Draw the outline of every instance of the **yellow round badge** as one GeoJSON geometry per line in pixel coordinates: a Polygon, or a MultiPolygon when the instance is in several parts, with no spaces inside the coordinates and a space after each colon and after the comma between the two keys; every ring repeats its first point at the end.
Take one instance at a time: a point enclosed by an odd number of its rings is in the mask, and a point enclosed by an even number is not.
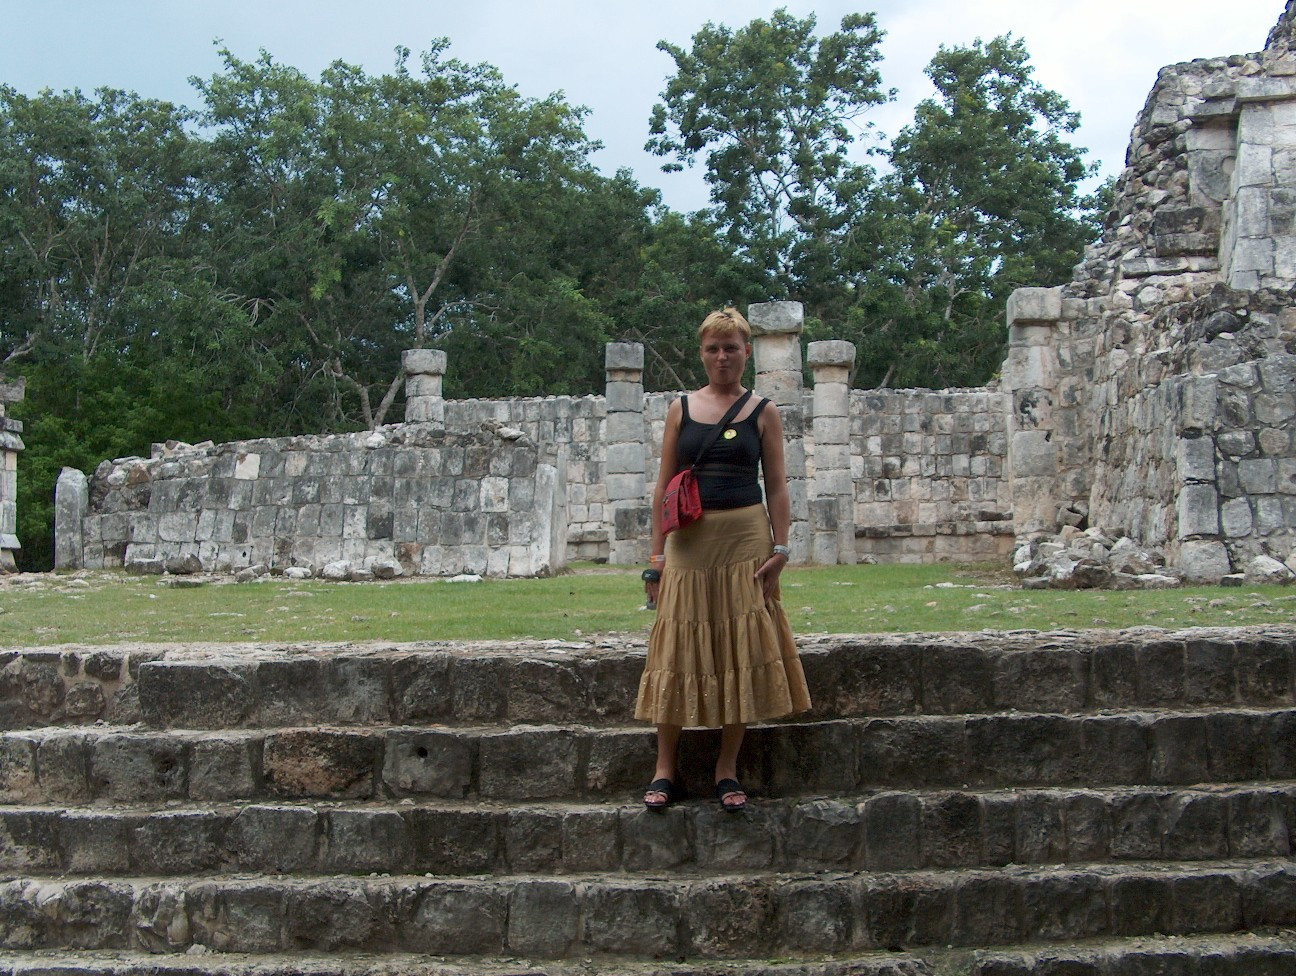
{"type": "Polygon", "coordinates": [[[723,435],[724,439],[729,440],[733,439],[737,436],[737,432],[734,428],[729,428],[724,431],[723,435]]]}

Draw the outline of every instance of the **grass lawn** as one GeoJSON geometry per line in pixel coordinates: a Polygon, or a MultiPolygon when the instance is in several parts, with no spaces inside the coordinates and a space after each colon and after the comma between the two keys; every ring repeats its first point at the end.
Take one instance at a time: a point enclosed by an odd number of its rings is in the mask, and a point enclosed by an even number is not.
{"type": "MultiPolygon", "coordinates": [[[[107,572],[29,575],[12,578],[0,585],[0,647],[65,643],[390,641],[510,639],[582,639],[610,633],[646,635],[654,615],[645,609],[638,568],[582,565],[557,578],[451,582],[437,579],[346,584],[276,579],[250,583],[210,583],[192,588],[171,587],[169,579],[107,572]]],[[[907,565],[866,565],[787,569],[783,576],[783,602],[795,631],[802,634],[1066,629],[1296,624],[1296,589],[1277,586],[1194,587],[1157,591],[1022,591],[1000,566],[907,565]]]]}

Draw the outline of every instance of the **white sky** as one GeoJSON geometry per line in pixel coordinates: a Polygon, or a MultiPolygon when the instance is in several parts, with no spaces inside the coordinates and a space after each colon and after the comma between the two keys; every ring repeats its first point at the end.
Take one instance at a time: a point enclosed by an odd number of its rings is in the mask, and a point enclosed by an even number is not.
{"type": "Polygon", "coordinates": [[[693,34],[708,20],[737,29],[755,18],[768,18],[780,4],[798,17],[814,12],[821,32],[834,32],[847,12],[873,10],[885,33],[882,69],[884,87],[899,88],[897,104],[869,113],[876,126],[891,137],[911,119],[912,105],[932,92],[922,71],[940,45],[960,45],[1010,32],[1024,39],[1040,82],[1060,93],[1083,118],[1074,142],[1102,164],[1102,177],[1120,172],[1132,125],[1161,66],[1183,61],[1259,51],[1283,10],[1283,0],[904,0],[759,3],[752,0],[656,0],[634,3],[578,0],[30,0],[0,0],[0,82],[27,93],[108,85],[192,106],[199,101],[187,79],[219,71],[216,40],[247,61],[261,50],[314,76],[334,59],[360,65],[373,75],[390,70],[398,44],[418,53],[435,37],[449,37],[451,57],[494,64],[524,94],[539,98],[561,89],[570,102],[590,108],[585,132],[606,145],[594,160],[609,175],[622,165],[631,168],[640,183],[661,189],[668,206],[689,211],[707,204],[700,168],[680,174],[661,173],[661,160],[643,151],[650,115],[674,63],[654,46],[661,38],[687,48],[693,34]]]}

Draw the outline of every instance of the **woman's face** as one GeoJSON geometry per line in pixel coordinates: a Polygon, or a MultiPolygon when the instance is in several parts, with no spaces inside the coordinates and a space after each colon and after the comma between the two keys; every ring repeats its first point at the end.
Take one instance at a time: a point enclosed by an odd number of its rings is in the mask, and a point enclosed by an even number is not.
{"type": "Polygon", "coordinates": [[[751,345],[746,342],[741,333],[735,331],[726,333],[708,333],[702,340],[700,347],[700,357],[709,380],[714,383],[727,384],[739,382],[751,353],[751,345]]]}

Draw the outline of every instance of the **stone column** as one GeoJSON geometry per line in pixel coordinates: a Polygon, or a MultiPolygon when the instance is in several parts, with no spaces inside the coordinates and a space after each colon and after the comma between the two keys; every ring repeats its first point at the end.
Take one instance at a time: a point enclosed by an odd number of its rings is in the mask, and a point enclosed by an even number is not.
{"type": "Polygon", "coordinates": [[[1236,96],[1237,124],[1237,145],[1229,200],[1224,207],[1220,255],[1221,275],[1230,287],[1241,290],[1268,288],[1286,290],[1296,286],[1296,177],[1296,77],[1279,77],[1239,78],[1236,96]]]}
{"type": "Polygon", "coordinates": [[[409,349],[402,352],[402,366],[406,377],[405,386],[406,401],[405,412],[405,423],[432,423],[444,427],[443,379],[447,365],[447,356],[443,350],[427,349],[409,349]]]}
{"type": "Polygon", "coordinates": [[[779,409],[785,436],[786,465],[791,506],[791,530],[789,540],[793,561],[807,561],[810,557],[811,544],[806,477],[802,364],[800,340],[804,319],[803,305],[798,302],[780,301],[750,305],[747,316],[753,330],[756,392],[770,399],[779,409]]]}
{"type": "Polygon", "coordinates": [[[813,416],[814,472],[809,509],[812,540],[809,561],[820,565],[853,564],[857,562],[854,516],[854,485],[851,468],[850,443],[850,372],[855,363],[856,347],[848,341],[834,340],[808,343],[807,360],[813,371],[813,416]]]}
{"type": "Polygon", "coordinates": [[[1004,364],[1003,383],[1012,400],[1008,425],[1008,473],[1011,480],[1014,526],[1018,538],[1051,533],[1058,528],[1059,478],[1054,401],[1060,371],[1056,345],[1058,324],[1062,317],[1061,288],[1016,288],[1008,300],[1009,352],[1004,364]]]}
{"type": "Polygon", "coordinates": [[[21,547],[17,534],[17,455],[25,446],[20,436],[23,429],[22,422],[6,416],[7,405],[22,401],[25,397],[25,377],[11,382],[0,382],[0,571],[9,572],[17,571],[16,554],[21,547]]]}
{"type": "Polygon", "coordinates": [[[607,414],[605,422],[605,482],[608,494],[609,530],[609,563],[625,565],[646,562],[651,533],[651,512],[646,500],[646,467],[643,372],[645,347],[639,343],[608,343],[605,352],[606,400],[607,414]]]}
{"type": "Polygon", "coordinates": [[[84,540],[84,520],[88,512],[89,502],[88,479],[84,473],[74,468],[63,467],[56,482],[55,503],[55,569],[85,569],[84,540]]]}

